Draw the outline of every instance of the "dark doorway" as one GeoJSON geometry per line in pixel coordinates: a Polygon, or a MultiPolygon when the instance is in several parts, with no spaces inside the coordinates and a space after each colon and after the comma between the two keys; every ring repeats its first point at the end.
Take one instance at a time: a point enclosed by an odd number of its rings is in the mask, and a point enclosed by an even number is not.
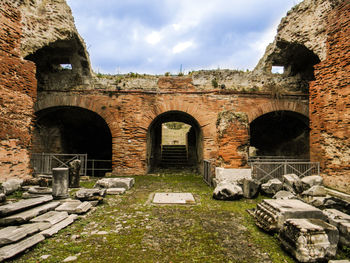
{"type": "Polygon", "coordinates": [[[256,148],[258,156],[284,156],[305,159],[309,159],[309,121],[307,117],[298,113],[290,111],[277,111],[265,114],[252,121],[250,125],[250,145],[256,148]]]}
{"type": "MultiPolygon", "coordinates": [[[[76,154],[87,154],[89,160],[112,160],[112,138],[110,130],[107,124],[103,118],[94,112],[78,107],[53,107],[36,112],[36,119],[34,133],[33,149],[32,152],[39,153],[53,153],[76,154]]],[[[111,169],[111,162],[105,162],[95,163],[95,165],[111,169]]],[[[93,175],[104,175],[103,170],[100,174],[96,173],[93,175]]]]}
{"type": "Polygon", "coordinates": [[[148,171],[150,172],[158,168],[164,168],[169,169],[176,168],[194,168],[198,170],[200,164],[203,158],[202,134],[201,129],[197,121],[187,113],[179,111],[170,111],[160,115],[153,120],[148,130],[147,139],[147,151],[148,171]]]}

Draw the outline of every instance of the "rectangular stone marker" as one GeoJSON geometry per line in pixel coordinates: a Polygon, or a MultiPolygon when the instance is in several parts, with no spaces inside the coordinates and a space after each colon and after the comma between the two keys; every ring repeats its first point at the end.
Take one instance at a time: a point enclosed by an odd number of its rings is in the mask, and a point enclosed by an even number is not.
{"type": "Polygon", "coordinates": [[[261,228],[267,231],[276,231],[280,230],[286,220],[292,218],[311,218],[320,219],[326,221],[326,217],[321,210],[305,203],[299,200],[289,199],[290,200],[276,199],[265,199],[260,203],[258,204],[255,213],[254,213],[256,225],[261,228]]]}
{"type": "Polygon", "coordinates": [[[31,247],[44,240],[46,238],[41,234],[40,233],[25,239],[17,243],[5,246],[0,248],[0,261],[10,258],[22,252],[31,247]]]}
{"type": "Polygon", "coordinates": [[[2,217],[33,207],[50,201],[53,200],[53,197],[48,195],[49,196],[45,196],[31,199],[21,200],[17,202],[1,206],[0,207],[0,217],[2,217]]]}
{"type": "Polygon", "coordinates": [[[60,203],[61,202],[52,202],[45,204],[28,210],[20,213],[9,216],[4,218],[0,218],[0,225],[11,225],[20,224],[26,222],[35,217],[47,212],[55,209],[60,203]]]}
{"type": "Polygon", "coordinates": [[[329,258],[333,258],[336,254],[339,237],[338,230],[333,226],[319,219],[288,219],[284,224],[280,232],[279,237],[283,247],[293,255],[299,262],[317,262],[329,258]]]}
{"type": "Polygon", "coordinates": [[[42,231],[51,227],[51,223],[34,223],[30,224],[26,224],[21,226],[12,226],[4,228],[0,230],[0,247],[9,244],[16,242],[22,239],[27,236],[31,235],[37,232],[42,231]]]}
{"type": "Polygon", "coordinates": [[[31,219],[31,222],[47,222],[53,225],[67,218],[68,217],[68,213],[67,212],[63,212],[51,211],[35,218],[31,219]]]}
{"type": "Polygon", "coordinates": [[[153,203],[158,204],[195,204],[195,200],[192,194],[190,193],[157,193],[154,195],[153,202],[153,203]]]}
{"type": "Polygon", "coordinates": [[[78,217],[76,214],[72,214],[67,217],[67,218],[60,222],[54,225],[50,228],[40,233],[46,237],[50,237],[55,234],[62,229],[73,223],[77,218],[78,217]]]}
{"type": "Polygon", "coordinates": [[[61,205],[54,210],[59,211],[64,211],[70,214],[80,214],[85,213],[91,209],[92,205],[90,202],[84,201],[86,202],[82,202],[78,200],[76,200],[72,201],[66,202],[61,205]]]}

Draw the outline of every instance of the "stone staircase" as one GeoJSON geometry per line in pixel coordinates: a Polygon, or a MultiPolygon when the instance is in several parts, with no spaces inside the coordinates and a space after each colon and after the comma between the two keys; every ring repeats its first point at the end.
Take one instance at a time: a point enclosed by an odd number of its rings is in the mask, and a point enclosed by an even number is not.
{"type": "Polygon", "coordinates": [[[0,205],[0,262],[16,255],[52,236],[62,229],[71,224],[77,219],[78,215],[87,212],[93,205],[89,202],[82,202],[78,200],[70,200],[54,201],[52,195],[44,195],[39,197],[21,200],[16,202],[0,205]]]}
{"type": "Polygon", "coordinates": [[[161,161],[160,166],[164,168],[179,168],[183,167],[188,166],[188,159],[186,145],[162,145],[162,150],[161,161]]]}

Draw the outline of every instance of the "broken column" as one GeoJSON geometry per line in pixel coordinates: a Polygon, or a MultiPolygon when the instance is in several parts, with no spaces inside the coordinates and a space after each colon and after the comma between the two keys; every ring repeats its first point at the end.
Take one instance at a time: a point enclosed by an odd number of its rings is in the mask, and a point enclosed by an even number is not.
{"type": "Polygon", "coordinates": [[[74,188],[79,188],[80,186],[80,175],[81,161],[77,159],[73,160],[74,161],[69,162],[69,187],[74,188]]]}
{"type": "Polygon", "coordinates": [[[69,169],[67,168],[53,168],[52,170],[53,174],[52,189],[52,194],[55,199],[63,199],[68,197],[68,191],[69,169]]]}

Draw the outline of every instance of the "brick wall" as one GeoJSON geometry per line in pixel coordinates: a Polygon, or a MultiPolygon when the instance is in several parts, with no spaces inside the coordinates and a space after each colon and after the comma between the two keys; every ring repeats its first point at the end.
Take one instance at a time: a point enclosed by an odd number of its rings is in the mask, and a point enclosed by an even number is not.
{"type": "Polygon", "coordinates": [[[316,80],[311,84],[310,91],[310,121],[311,131],[310,138],[311,156],[314,161],[320,161],[324,173],[324,177],[326,184],[344,190],[350,190],[350,3],[346,1],[329,14],[328,20],[327,59],[315,66],[315,72],[316,80]]]}
{"type": "Polygon", "coordinates": [[[1,3],[0,12],[0,125],[0,182],[12,177],[25,177],[29,175],[29,148],[31,140],[31,135],[33,115],[33,105],[36,94],[36,90],[35,67],[34,63],[24,60],[20,56],[21,22],[20,14],[16,8],[5,3],[1,3]]]}

